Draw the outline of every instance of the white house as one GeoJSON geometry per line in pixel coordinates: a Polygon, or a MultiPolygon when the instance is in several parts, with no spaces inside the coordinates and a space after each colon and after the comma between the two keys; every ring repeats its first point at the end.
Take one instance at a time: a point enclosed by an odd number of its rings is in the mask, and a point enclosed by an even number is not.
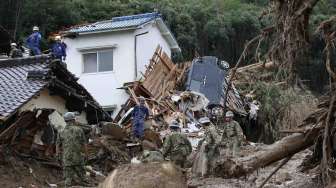
{"type": "Polygon", "coordinates": [[[74,28],[68,31],[66,36],[73,36],[64,38],[64,41],[67,45],[67,59],[66,61],[68,69],[78,77],[81,84],[87,89],[106,111],[115,112],[119,110],[121,106],[129,98],[123,89],[116,89],[123,86],[123,83],[137,80],[141,78],[141,73],[145,71],[145,66],[149,61],[153,55],[157,46],[160,45],[167,54],[171,55],[172,52],[180,52],[179,45],[159,14],[157,13],[145,13],[147,14],[132,15],[130,16],[116,17],[111,20],[102,21],[74,28]]]}

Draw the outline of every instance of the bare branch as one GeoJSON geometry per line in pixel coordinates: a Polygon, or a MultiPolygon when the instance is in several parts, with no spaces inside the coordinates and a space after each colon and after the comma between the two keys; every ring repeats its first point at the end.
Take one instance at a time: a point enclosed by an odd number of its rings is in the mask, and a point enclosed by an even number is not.
{"type": "Polygon", "coordinates": [[[312,10],[319,0],[312,0],[304,2],[304,7],[300,9],[295,12],[295,18],[297,18],[307,13],[307,12],[311,12],[312,10]]]}

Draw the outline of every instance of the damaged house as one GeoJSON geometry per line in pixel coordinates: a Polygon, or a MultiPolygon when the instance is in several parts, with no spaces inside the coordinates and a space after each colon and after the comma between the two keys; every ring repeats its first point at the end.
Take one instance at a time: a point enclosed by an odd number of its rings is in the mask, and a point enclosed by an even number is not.
{"type": "Polygon", "coordinates": [[[47,55],[25,58],[1,60],[0,63],[0,143],[6,143],[12,145],[20,152],[30,152],[35,145],[38,151],[44,152],[55,142],[55,131],[60,129],[66,125],[61,115],[68,111],[74,111],[78,112],[78,120],[82,125],[91,124],[96,124],[100,121],[111,121],[110,115],[105,112],[84,87],[77,82],[78,79],[65,68],[60,62],[53,60],[47,55]]]}
{"type": "Polygon", "coordinates": [[[156,13],[146,13],[144,14],[116,17],[109,20],[101,21],[93,23],[74,27],[64,33],[65,38],[64,41],[67,45],[67,66],[70,71],[79,77],[79,83],[83,84],[105,110],[114,116],[121,109],[121,105],[125,103],[129,96],[128,94],[118,88],[122,87],[124,83],[139,80],[145,72],[150,60],[158,45],[162,47],[163,50],[170,58],[172,53],[181,51],[175,38],[163,20],[160,14],[156,13]]]}

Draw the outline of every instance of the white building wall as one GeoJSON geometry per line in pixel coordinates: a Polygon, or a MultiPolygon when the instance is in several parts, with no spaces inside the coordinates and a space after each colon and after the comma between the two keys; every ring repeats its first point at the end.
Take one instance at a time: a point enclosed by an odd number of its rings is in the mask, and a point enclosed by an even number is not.
{"type": "Polygon", "coordinates": [[[120,105],[124,104],[128,98],[128,96],[124,90],[116,89],[123,86],[123,83],[134,81],[134,40],[133,31],[122,31],[124,32],[103,33],[97,34],[81,35],[77,38],[73,39],[66,39],[65,42],[67,45],[67,59],[66,61],[68,69],[80,78],[79,81],[103,107],[105,107],[117,105],[117,112],[120,108],[120,105]],[[112,46],[116,46],[113,51],[113,71],[109,72],[87,73],[83,73],[83,67],[82,52],[78,49],[87,48],[95,48],[101,46],[112,46]]]}
{"type": "Polygon", "coordinates": [[[146,70],[145,65],[148,65],[150,60],[154,53],[157,46],[160,45],[169,56],[171,55],[171,50],[169,45],[161,34],[155,23],[149,23],[142,28],[135,31],[121,31],[81,35],[75,39],[66,38],[64,42],[67,44],[67,57],[66,61],[68,70],[75,74],[79,78],[79,83],[81,83],[103,107],[117,106],[114,115],[119,111],[122,104],[124,104],[129,97],[125,91],[117,88],[122,87],[125,82],[131,82],[140,79],[142,71],[143,74],[146,70]],[[115,46],[113,54],[113,72],[87,73],[83,73],[83,66],[82,53],[79,49],[88,48],[96,48],[100,46],[115,46]],[[135,77],[135,35],[147,32],[149,33],[137,37],[137,51],[136,55],[137,61],[137,77],[135,77]]]}
{"type": "Polygon", "coordinates": [[[137,62],[138,78],[142,77],[141,76],[141,72],[145,73],[146,68],[145,65],[148,65],[158,45],[160,45],[161,46],[163,51],[166,52],[170,57],[171,55],[171,50],[169,45],[162,35],[158,28],[156,27],[155,23],[148,24],[143,28],[136,31],[136,34],[140,34],[143,33],[148,32],[147,34],[141,35],[137,37],[137,62]]]}

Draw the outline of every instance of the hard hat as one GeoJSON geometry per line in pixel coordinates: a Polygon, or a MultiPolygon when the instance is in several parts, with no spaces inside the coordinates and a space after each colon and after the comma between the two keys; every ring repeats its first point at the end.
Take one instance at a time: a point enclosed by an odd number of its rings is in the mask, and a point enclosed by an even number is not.
{"type": "Polygon", "coordinates": [[[216,106],[212,108],[211,111],[212,115],[213,115],[217,116],[222,117],[224,113],[223,110],[223,108],[219,106],[216,106]]]}
{"type": "Polygon", "coordinates": [[[210,123],[210,119],[207,117],[203,117],[199,119],[199,123],[203,124],[210,123]]]}
{"type": "Polygon", "coordinates": [[[139,101],[145,101],[145,98],[142,96],[140,96],[139,99],[139,101]]]}
{"type": "Polygon", "coordinates": [[[61,36],[59,35],[58,34],[55,38],[55,40],[61,40],[61,36]]]}
{"type": "Polygon", "coordinates": [[[180,128],[180,124],[175,120],[174,121],[173,120],[169,126],[171,128],[180,128]]]}
{"type": "Polygon", "coordinates": [[[39,31],[39,27],[38,26],[34,26],[33,29],[33,31],[39,31]]]}
{"type": "Polygon", "coordinates": [[[13,46],[17,46],[17,44],[16,43],[12,43],[9,45],[13,46]]]}
{"type": "Polygon", "coordinates": [[[227,111],[225,116],[228,117],[234,117],[234,115],[232,111],[227,111]]]}
{"type": "Polygon", "coordinates": [[[66,112],[63,116],[63,117],[66,122],[71,120],[75,120],[76,116],[76,113],[72,112],[66,112]]]}

